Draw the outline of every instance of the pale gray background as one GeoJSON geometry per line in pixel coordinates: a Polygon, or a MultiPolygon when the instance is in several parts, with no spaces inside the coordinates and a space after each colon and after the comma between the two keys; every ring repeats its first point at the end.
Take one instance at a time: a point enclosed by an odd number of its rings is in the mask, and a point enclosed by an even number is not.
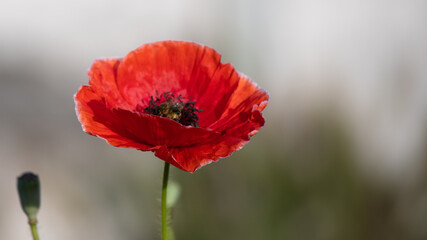
{"type": "MultiPolygon", "coordinates": [[[[176,213],[177,238],[185,240],[186,232],[204,231],[206,240],[215,232],[225,239],[235,239],[245,232],[255,240],[270,235],[266,239],[344,239],[337,232],[343,231],[328,214],[328,209],[314,200],[304,208],[294,207],[296,215],[262,228],[258,223],[269,219],[262,208],[252,215],[246,211],[261,206],[277,206],[272,212],[281,211],[280,203],[274,203],[277,196],[258,196],[279,191],[274,188],[263,193],[246,194],[254,185],[248,186],[248,174],[259,180],[259,190],[270,185],[261,181],[269,177],[268,166],[281,166],[285,169],[297,169],[290,178],[284,171],[280,178],[316,182],[312,170],[322,166],[323,159],[318,159],[316,154],[304,160],[289,160],[279,151],[293,148],[295,142],[301,142],[303,147],[293,151],[304,153],[317,147],[310,143],[310,131],[316,128],[316,119],[325,114],[334,116],[348,134],[350,162],[358,184],[385,191],[392,204],[389,212],[398,223],[406,239],[421,239],[427,235],[424,224],[427,218],[427,192],[419,186],[425,186],[427,119],[427,1],[411,0],[245,1],[198,1],[194,0],[172,1],[105,1],[3,0],[0,4],[0,239],[31,239],[24,214],[20,210],[15,186],[16,176],[29,169],[41,175],[43,196],[40,214],[40,234],[42,240],[69,239],[152,239],[159,236],[159,204],[162,163],[150,153],[115,148],[82,132],[74,111],[73,95],[81,85],[87,83],[87,70],[95,58],[122,56],[144,43],[169,39],[194,41],[216,48],[223,56],[223,61],[232,63],[270,93],[271,99],[265,113],[267,124],[246,147],[231,157],[206,167],[191,175],[172,168],[172,178],[177,177],[187,197],[209,187],[213,196],[231,194],[216,205],[206,203],[220,216],[192,228],[184,223],[186,211],[199,211],[184,207],[192,200],[182,197],[176,213]],[[252,216],[255,228],[247,227],[252,216]],[[221,221],[230,229],[219,228],[221,221]],[[235,205],[227,205],[227,198],[235,205]]],[[[380,239],[393,234],[393,224],[385,225],[385,230],[377,233],[380,239]]]]}

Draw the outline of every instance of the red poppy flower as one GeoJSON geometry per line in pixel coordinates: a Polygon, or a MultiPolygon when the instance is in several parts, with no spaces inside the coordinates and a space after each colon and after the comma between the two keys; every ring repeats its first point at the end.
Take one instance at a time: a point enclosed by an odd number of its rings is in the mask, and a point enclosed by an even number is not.
{"type": "Polygon", "coordinates": [[[254,134],[265,124],[261,111],[266,107],[269,96],[246,76],[237,72],[231,64],[220,63],[221,56],[214,49],[191,42],[173,41],[166,41],[143,45],[123,58],[96,60],[89,71],[89,86],[82,86],[75,95],[76,113],[84,131],[104,139],[113,146],[132,148],[144,151],[153,151],[157,157],[185,171],[191,172],[211,162],[227,156],[244,146],[254,134]]]}

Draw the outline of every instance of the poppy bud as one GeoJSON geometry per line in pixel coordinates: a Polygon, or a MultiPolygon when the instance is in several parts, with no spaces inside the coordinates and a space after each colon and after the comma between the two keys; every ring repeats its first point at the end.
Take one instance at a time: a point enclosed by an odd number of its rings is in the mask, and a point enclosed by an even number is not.
{"type": "Polygon", "coordinates": [[[28,217],[30,221],[35,221],[40,205],[40,184],[38,176],[30,172],[26,172],[21,175],[17,180],[18,191],[22,208],[25,213],[28,217]]]}

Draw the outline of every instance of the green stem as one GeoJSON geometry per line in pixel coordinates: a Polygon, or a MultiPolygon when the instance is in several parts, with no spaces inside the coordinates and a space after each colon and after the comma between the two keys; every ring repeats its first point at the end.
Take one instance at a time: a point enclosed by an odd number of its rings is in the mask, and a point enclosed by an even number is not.
{"type": "Polygon", "coordinates": [[[33,238],[33,240],[39,240],[39,238],[37,228],[37,220],[30,220],[29,223],[30,225],[33,238]]]}
{"type": "Polygon", "coordinates": [[[167,240],[167,230],[168,232],[167,224],[168,218],[168,211],[166,203],[167,197],[167,192],[168,180],[170,163],[166,162],[165,161],[163,177],[162,192],[161,206],[161,210],[162,234],[162,240],[167,240]]]}

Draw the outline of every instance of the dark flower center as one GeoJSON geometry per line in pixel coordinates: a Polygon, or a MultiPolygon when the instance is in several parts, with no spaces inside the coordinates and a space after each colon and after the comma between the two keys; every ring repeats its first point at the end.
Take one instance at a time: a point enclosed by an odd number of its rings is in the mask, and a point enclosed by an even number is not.
{"type": "Polygon", "coordinates": [[[144,112],[149,114],[168,118],[177,122],[183,125],[188,126],[198,127],[198,123],[199,119],[197,114],[203,110],[195,108],[195,101],[183,101],[183,97],[181,95],[175,96],[175,92],[165,92],[159,95],[156,90],[156,97],[151,96],[151,98],[149,102],[149,106],[144,109],[144,112]]]}

